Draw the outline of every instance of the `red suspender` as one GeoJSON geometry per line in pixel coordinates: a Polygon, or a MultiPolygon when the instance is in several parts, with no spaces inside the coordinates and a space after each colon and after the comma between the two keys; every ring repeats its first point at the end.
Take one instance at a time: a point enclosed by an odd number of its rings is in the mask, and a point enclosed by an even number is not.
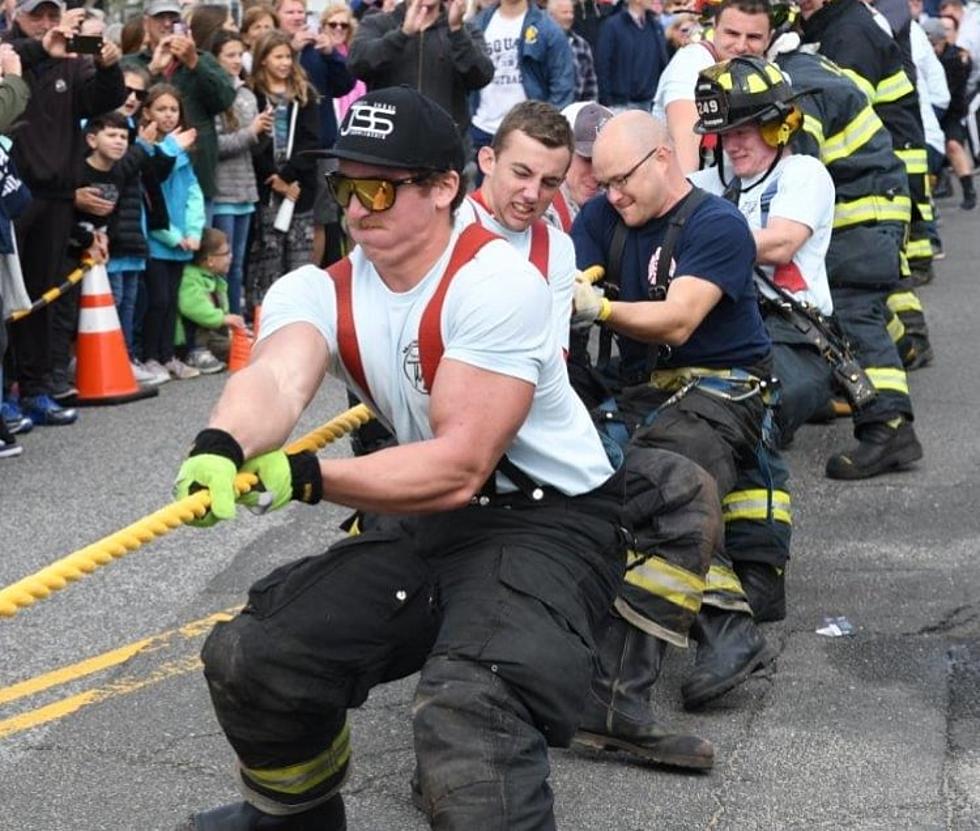
{"type": "MultiPolygon", "coordinates": [[[[344,366],[362,393],[369,399],[371,396],[364,371],[354,321],[352,291],[352,264],[348,256],[326,268],[327,273],[335,285],[337,311],[337,339],[339,356],[344,366]]],[[[371,401],[365,401],[370,407],[371,401]]]]}
{"type": "Polygon", "coordinates": [[[437,369],[444,352],[444,344],[442,336],[441,313],[446,294],[453,279],[460,268],[472,259],[481,248],[487,243],[500,238],[478,223],[473,223],[464,229],[457,240],[448,265],[436,290],[422,314],[419,327],[419,353],[420,367],[426,390],[431,392],[437,369]]]}
{"type": "Polygon", "coordinates": [[[540,272],[543,278],[548,282],[549,248],[549,237],[547,224],[542,220],[537,220],[531,227],[531,243],[529,260],[540,272]]]}
{"type": "MultiPolygon", "coordinates": [[[[445,271],[434,293],[423,312],[419,327],[419,359],[426,390],[431,391],[437,369],[444,352],[441,322],[442,307],[451,282],[460,268],[472,259],[485,244],[499,237],[475,222],[463,230],[458,238],[445,271]]],[[[373,407],[360,353],[353,311],[352,266],[349,256],[325,269],[335,285],[337,312],[337,345],[340,359],[354,382],[366,398],[365,403],[373,407]]]]}
{"type": "MultiPolygon", "coordinates": [[[[539,219],[534,222],[531,227],[531,242],[529,260],[540,272],[543,278],[548,282],[549,242],[547,223],[539,219]]],[[[492,212],[486,202],[481,190],[477,190],[468,197],[492,215],[492,212]]],[[[565,211],[567,216],[567,205],[565,211]]]]}
{"type": "Polygon", "coordinates": [[[567,233],[571,231],[572,219],[567,202],[560,188],[556,193],[552,203],[558,215],[563,231],[567,233]]]}

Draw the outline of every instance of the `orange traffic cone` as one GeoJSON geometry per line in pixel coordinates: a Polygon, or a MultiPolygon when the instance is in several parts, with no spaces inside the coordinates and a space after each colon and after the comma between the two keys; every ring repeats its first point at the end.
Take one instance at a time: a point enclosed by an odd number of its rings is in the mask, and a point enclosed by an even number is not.
{"type": "Polygon", "coordinates": [[[80,311],[76,349],[77,366],[76,383],[79,392],[76,403],[80,405],[107,405],[124,403],[157,395],[159,391],[156,387],[141,387],[136,383],[129,360],[106,270],[104,265],[93,265],[83,278],[80,302],[80,311]]]}
{"type": "Polygon", "coordinates": [[[231,339],[228,358],[228,372],[232,373],[242,368],[248,364],[250,358],[253,338],[248,331],[235,327],[230,327],[231,331],[231,339]]]}

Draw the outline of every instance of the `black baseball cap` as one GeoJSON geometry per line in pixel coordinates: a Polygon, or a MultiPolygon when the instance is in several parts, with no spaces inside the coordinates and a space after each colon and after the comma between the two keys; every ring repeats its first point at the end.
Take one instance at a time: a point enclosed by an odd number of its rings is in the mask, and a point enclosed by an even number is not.
{"type": "Polygon", "coordinates": [[[388,167],[439,172],[453,170],[461,172],[464,166],[463,146],[457,127],[449,113],[435,102],[410,87],[401,86],[380,89],[366,93],[351,105],[339,127],[337,140],[332,148],[323,152],[325,156],[388,167]]]}

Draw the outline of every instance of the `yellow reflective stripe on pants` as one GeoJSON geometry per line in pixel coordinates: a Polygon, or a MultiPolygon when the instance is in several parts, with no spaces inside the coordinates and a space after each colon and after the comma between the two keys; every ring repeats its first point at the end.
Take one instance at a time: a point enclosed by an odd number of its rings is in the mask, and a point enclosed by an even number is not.
{"type": "Polygon", "coordinates": [[[851,68],[841,67],[843,74],[855,82],[871,103],[875,103],[875,88],[873,84],[851,68]]]}
{"type": "Polygon", "coordinates": [[[696,613],[700,609],[702,596],[706,586],[705,581],[700,576],[678,567],[655,555],[645,556],[633,551],[628,551],[628,569],[625,576],[627,582],[651,594],[680,607],[696,613]],[[637,566],[633,564],[642,560],[637,566]]]}
{"type": "Polygon", "coordinates": [[[835,213],[833,225],[835,229],[856,224],[885,221],[910,222],[912,203],[910,197],[902,195],[890,199],[882,196],[868,196],[846,202],[840,202],[835,205],[835,213]]]}
{"type": "Polygon", "coordinates": [[[309,792],[330,778],[341,772],[348,763],[351,755],[349,722],[345,720],[343,728],[326,750],[311,760],[282,768],[274,769],[254,769],[243,767],[242,770],[248,779],[264,788],[284,794],[297,795],[309,792]]]}
{"type": "Polygon", "coordinates": [[[824,165],[828,166],[834,162],[849,156],[862,147],[874,134],[879,129],[884,129],[884,125],[869,103],[865,109],[847,124],[844,129],[821,142],[820,147],[820,158],[824,165]]]}
{"type": "Polygon", "coordinates": [[[905,327],[902,321],[897,315],[893,315],[887,320],[886,327],[888,334],[892,341],[897,343],[905,334],[905,327]]]}
{"type": "Polygon", "coordinates": [[[918,174],[923,175],[928,174],[928,159],[926,150],[924,148],[897,149],[894,152],[903,163],[906,169],[907,174],[912,175],[918,174]]]}
{"type": "Polygon", "coordinates": [[[925,237],[918,239],[909,239],[905,248],[905,252],[908,259],[920,259],[931,258],[933,254],[930,240],[925,237]]]}
{"type": "MultiPolygon", "coordinates": [[[[765,521],[769,519],[769,491],[763,488],[729,492],[722,500],[723,517],[726,523],[739,520],[758,520],[765,521]]],[[[772,490],[772,520],[792,525],[791,498],[789,493],[781,490],[772,490]]]]}
{"type": "Polygon", "coordinates": [[[907,95],[914,94],[915,90],[904,69],[899,69],[896,73],[881,80],[875,89],[873,101],[875,104],[890,103],[898,100],[907,95]]]}
{"type": "Polygon", "coordinates": [[[902,369],[891,367],[866,367],[865,371],[874,388],[880,391],[891,391],[908,395],[909,391],[906,372],[902,369]]]}
{"type": "Polygon", "coordinates": [[[744,592],[737,576],[733,570],[725,566],[711,565],[708,569],[706,591],[725,592],[731,592],[740,596],[744,596],[744,592]]]}
{"type": "Polygon", "coordinates": [[[923,312],[923,308],[917,296],[912,291],[901,291],[890,294],[887,298],[886,302],[889,309],[896,314],[900,314],[904,312],[923,312]]]}

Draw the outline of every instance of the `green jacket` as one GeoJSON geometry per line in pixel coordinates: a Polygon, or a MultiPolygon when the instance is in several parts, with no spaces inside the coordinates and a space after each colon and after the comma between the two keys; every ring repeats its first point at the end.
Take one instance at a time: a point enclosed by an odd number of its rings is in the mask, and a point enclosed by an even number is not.
{"type": "MultiPolygon", "coordinates": [[[[153,83],[170,83],[182,93],[185,126],[197,128],[197,139],[190,155],[199,184],[206,199],[212,199],[216,191],[215,173],[218,159],[218,146],[215,125],[215,116],[229,109],[235,100],[235,89],[229,77],[211,54],[198,50],[198,64],[191,70],[181,64],[169,78],[162,74],[152,76],[153,83]]],[[[122,65],[124,70],[127,63],[138,63],[147,69],[153,54],[145,51],[126,58],[122,65]]]]}
{"type": "Polygon", "coordinates": [[[18,76],[9,75],[0,82],[0,133],[6,133],[17,119],[21,116],[27,105],[30,95],[30,89],[24,80],[18,76]]]}
{"type": "Polygon", "coordinates": [[[229,312],[228,289],[225,277],[211,273],[200,266],[189,263],[184,267],[180,285],[178,300],[179,311],[176,338],[178,346],[186,341],[182,323],[184,317],[201,327],[215,330],[224,324],[224,316],[229,312]]]}

